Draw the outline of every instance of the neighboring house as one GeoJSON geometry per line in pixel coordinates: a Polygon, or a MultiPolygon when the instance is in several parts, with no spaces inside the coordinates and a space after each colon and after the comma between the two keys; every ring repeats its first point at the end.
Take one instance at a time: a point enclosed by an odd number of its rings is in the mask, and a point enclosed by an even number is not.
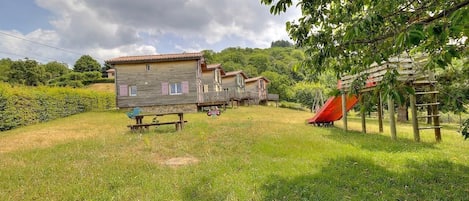
{"type": "Polygon", "coordinates": [[[107,76],[109,79],[114,79],[115,77],[115,69],[111,69],[113,68],[106,70],[107,76]]]}
{"type": "Polygon", "coordinates": [[[129,56],[110,59],[106,63],[112,65],[115,70],[116,96],[116,103],[118,108],[127,108],[140,107],[147,112],[196,112],[199,104],[204,102],[202,80],[202,70],[206,64],[202,53],[182,53],[180,54],[169,54],[138,56],[129,56]]]}
{"type": "Polygon", "coordinates": [[[201,82],[203,94],[203,101],[198,106],[203,106],[224,105],[229,101],[227,91],[223,89],[222,80],[222,76],[224,76],[225,72],[222,68],[221,64],[212,64],[210,65],[204,65],[202,68],[202,77],[201,82]]]}
{"type": "Polygon", "coordinates": [[[250,94],[253,98],[254,104],[266,104],[268,100],[267,84],[270,82],[268,79],[262,76],[257,76],[259,77],[250,78],[245,80],[245,87],[247,92],[250,92],[250,94]]]}
{"type": "Polygon", "coordinates": [[[239,70],[239,71],[226,72],[224,76],[222,76],[223,88],[228,91],[229,97],[231,101],[235,101],[240,102],[250,99],[249,95],[245,90],[245,81],[248,77],[247,76],[243,71],[239,70]]]}

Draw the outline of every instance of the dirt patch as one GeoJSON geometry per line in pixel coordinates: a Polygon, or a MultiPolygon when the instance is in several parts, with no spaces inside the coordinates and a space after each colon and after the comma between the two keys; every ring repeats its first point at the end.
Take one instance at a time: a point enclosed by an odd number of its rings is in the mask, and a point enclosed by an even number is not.
{"type": "Polygon", "coordinates": [[[178,167],[186,165],[195,164],[196,164],[200,161],[196,158],[194,157],[175,157],[177,158],[172,158],[161,162],[161,164],[166,165],[172,167],[178,167]]]}

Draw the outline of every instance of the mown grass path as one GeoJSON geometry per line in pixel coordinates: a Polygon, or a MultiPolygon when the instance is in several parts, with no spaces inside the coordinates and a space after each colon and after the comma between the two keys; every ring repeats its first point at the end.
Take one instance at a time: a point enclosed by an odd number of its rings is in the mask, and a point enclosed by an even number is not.
{"type": "MultiPolygon", "coordinates": [[[[452,129],[443,129],[443,143],[435,144],[432,132],[422,133],[422,143],[413,143],[410,125],[404,124],[398,126],[398,141],[391,141],[389,134],[363,134],[356,132],[345,133],[339,128],[319,128],[305,125],[305,119],[312,117],[310,113],[285,109],[258,106],[230,109],[217,118],[208,117],[203,113],[187,114],[186,118],[189,122],[182,132],[175,132],[174,126],[162,126],[145,133],[130,133],[125,125],[132,123],[125,115],[124,111],[97,112],[81,114],[62,119],[0,133],[0,200],[467,200],[469,193],[469,141],[465,141],[452,129]]],[[[351,118],[350,128],[360,130],[359,120],[351,118]]],[[[374,132],[375,120],[369,120],[369,131],[374,132]]]]}

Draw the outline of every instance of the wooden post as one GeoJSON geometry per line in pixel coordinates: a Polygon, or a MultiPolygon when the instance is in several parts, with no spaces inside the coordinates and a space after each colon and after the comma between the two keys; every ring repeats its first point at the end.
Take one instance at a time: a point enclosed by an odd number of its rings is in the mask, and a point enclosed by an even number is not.
{"type": "Polygon", "coordinates": [[[392,140],[397,140],[396,129],[395,111],[394,106],[394,100],[390,97],[388,97],[388,107],[390,118],[390,126],[391,136],[392,140]]]}
{"type": "Polygon", "coordinates": [[[366,111],[365,105],[364,94],[361,94],[360,97],[361,110],[360,108],[361,117],[362,131],[363,133],[367,133],[366,128],[366,121],[365,116],[366,118],[365,109],[366,111]]]}
{"type": "Polygon", "coordinates": [[[382,103],[381,95],[382,94],[378,93],[378,115],[379,131],[381,133],[383,133],[383,113],[382,115],[383,110],[382,103]]]}
{"type": "MultiPolygon", "coordinates": [[[[439,114],[437,102],[438,102],[436,93],[433,93],[432,96],[432,103],[433,101],[434,105],[432,105],[432,110],[433,122],[435,137],[437,142],[441,142],[441,134],[439,118],[439,114]]],[[[430,91],[435,91],[435,86],[431,84],[430,91]]]]}
{"type": "Polygon", "coordinates": [[[348,132],[347,117],[346,100],[346,96],[347,96],[345,91],[343,89],[342,92],[342,115],[343,113],[342,117],[344,126],[344,131],[348,132]]]}
{"type": "Polygon", "coordinates": [[[420,142],[420,136],[418,126],[417,108],[416,107],[416,98],[415,94],[410,94],[410,99],[411,113],[412,123],[414,139],[416,142],[420,142]]]}

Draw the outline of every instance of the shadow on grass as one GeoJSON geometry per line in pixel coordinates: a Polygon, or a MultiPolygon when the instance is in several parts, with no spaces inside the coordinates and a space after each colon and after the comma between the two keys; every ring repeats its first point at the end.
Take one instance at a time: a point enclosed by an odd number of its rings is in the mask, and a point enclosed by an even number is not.
{"type": "Polygon", "coordinates": [[[337,128],[330,128],[329,131],[329,135],[325,135],[325,137],[333,140],[343,144],[347,144],[372,151],[384,151],[393,153],[398,152],[413,152],[418,151],[422,149],[435,149],[435,143],[421,142],[416,142],[412,140],[403,138],[399,138],[395,141],[392,140],[390,136],[385,136],[381,134],[371,133],[365,134],[360,132],[354,131],[345,132],[341,129],[337,128]]]}
{"type": "Polygon", "coordinates": [[[465,166],[455,164],[448,161],[428,161],[423,163],[411,161],[408,161],[407,169],[401,173],[397,173],[389,171],[382,167],[377,165],[370,161],[351,157],[333,160],[320,173],[309,175],[305,175],[293,178],[284,178],[274,175],[262,186],[264,200],[380,200],[466,200],[469,193],[469,168],[465,166]]]}
{"type": "Polygon", "coordinates": [[[227,188],[229,187],[217,186],[213,186],[215,185],[213,179],[209,176],[204,175],[193,185],[183,189],[183,200],[192,200],[196,201],[203,200],[226,200],[227,196],[228,194],[229,196],[230,189],[227,188]]]}

